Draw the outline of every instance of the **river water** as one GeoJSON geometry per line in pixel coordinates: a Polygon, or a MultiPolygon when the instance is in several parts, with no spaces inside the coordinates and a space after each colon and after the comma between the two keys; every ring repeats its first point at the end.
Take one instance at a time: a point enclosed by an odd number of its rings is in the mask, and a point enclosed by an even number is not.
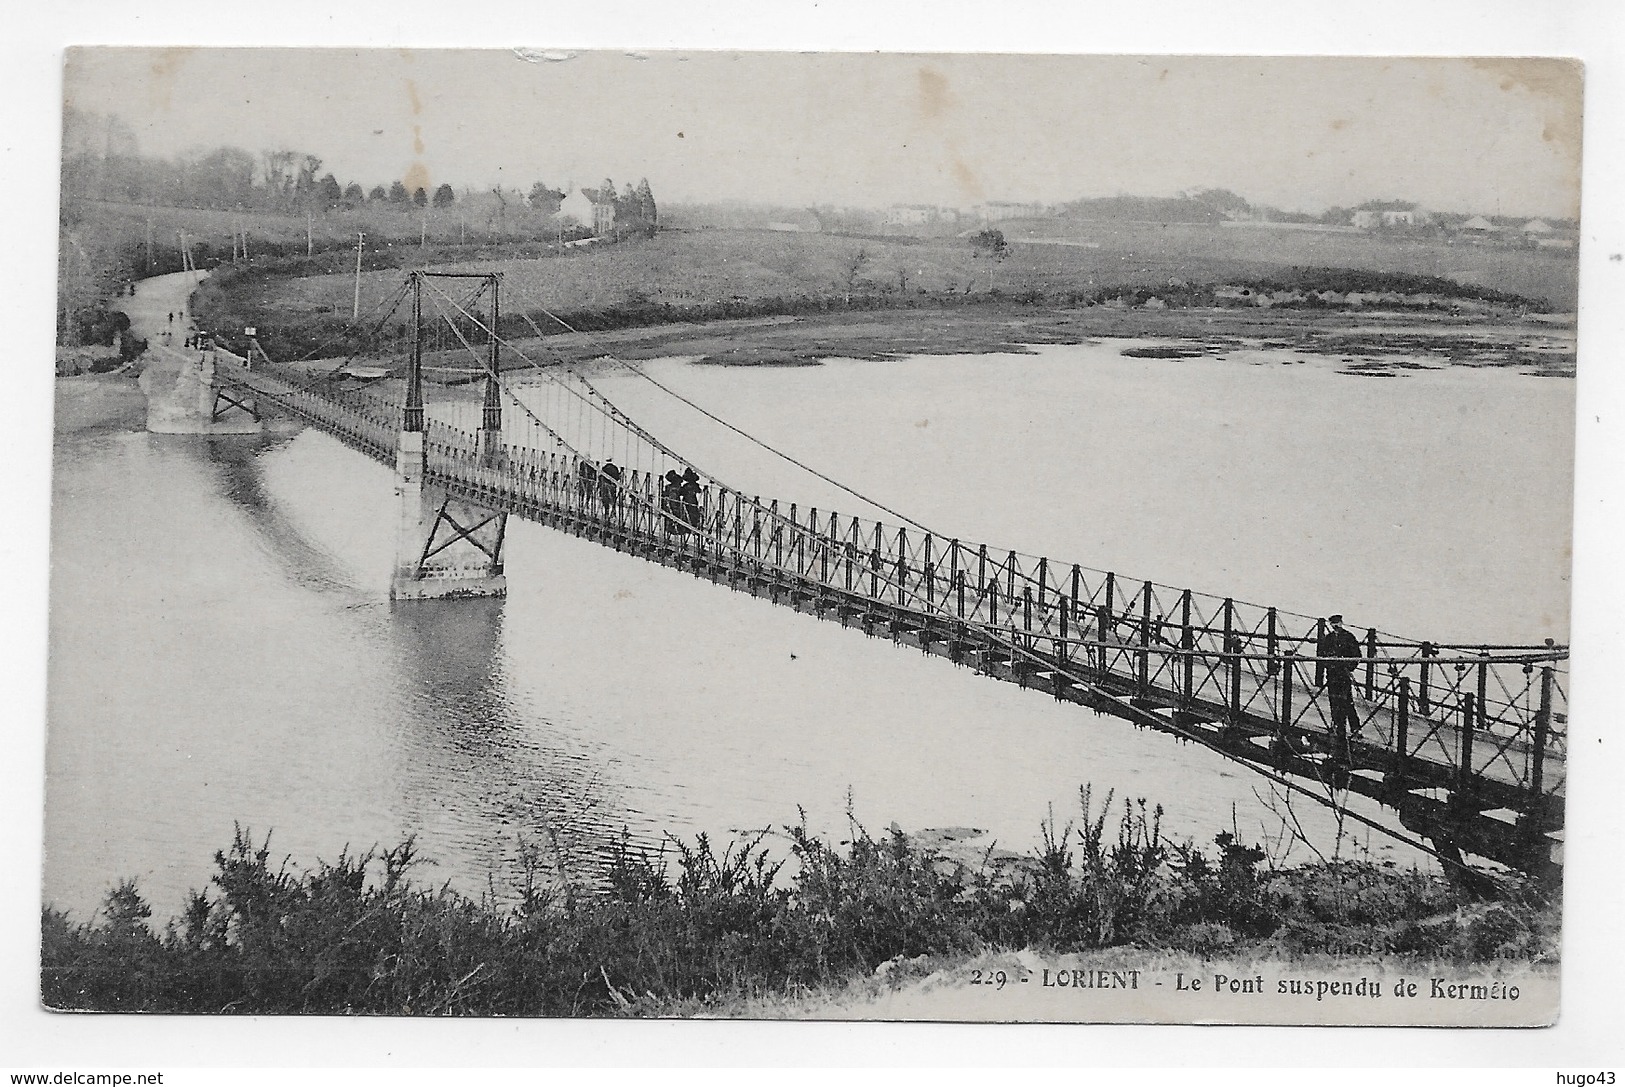
{"type": "MultiPolygon", "coordinates": [[[[622,830],[641,843],[706,831],[716,841],[798,820],[842,838],[848,808],[871,829],[974,827],[1005,848],[1030,849],[1046,816],[1076,818],[1080,785],[1165,805],[1165,830],[1203,842],[1234,823],[1249,841],[1279,833],[1282,820],[1252,774],[1205,751],[523,521],[509,525],[507,601],[390,606],[386,599],[394,523],[390,472],[322,435],[216,440],[149,435],[133,424],[59,434],[55,461],[45,900],[87,917],[116,879],[135,876],[161,919],[176,912],[240,824],[300,864],[416,835],[429,879],[505,895],[525,840],[579,872],[622,830]]],[[[1127,340],[1011,354],[747,369],[651,362],[649,373],[794,456],[943,533],[1315,615],[1338,611],[1403,636],[1485,641],[1567,640],[1574,383],[1496,368],[1432,368],[1381,379],[1340,374],[1336,360],[1260,348],[1219,358],[1128,359],[1127,340]]],[[[605,374],[598,385],[638,420],[739,488],[872,517],[874,510],[725,433],[630,374],[605,374]]],[[[1362,833],[1353,846],[1406,864],[1413,855],[1362,833]]],[[[1298,810],[1320,849],[1335,845],[1330,820],[1298,810]]]]}

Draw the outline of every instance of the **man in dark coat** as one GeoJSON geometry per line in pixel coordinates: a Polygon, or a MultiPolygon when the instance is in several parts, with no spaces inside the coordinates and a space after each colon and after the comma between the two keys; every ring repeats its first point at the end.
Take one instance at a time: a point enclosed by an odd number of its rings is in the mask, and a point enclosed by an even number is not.
{"type": "Polygon", "coordinates": [[[1318,655],[1323,658],[1324,680],[1331,706],[1334,735],[1341,748],[1350,737],[1358,734],[1360,727],[1354,704],[1352,682],[1354,670],[1363,658],[1359,640],[1343,626],[1343,616],[1333,615],[1328,618],[1329,627],[1319,647],[1318,655]]]}

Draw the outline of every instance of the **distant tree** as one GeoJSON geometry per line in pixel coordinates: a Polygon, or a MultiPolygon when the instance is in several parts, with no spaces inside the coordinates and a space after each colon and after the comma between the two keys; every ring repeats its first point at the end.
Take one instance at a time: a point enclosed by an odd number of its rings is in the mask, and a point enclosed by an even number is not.
{"type": "Polygon", "coordinates": [[[984,253],[1001,260],[1008,254],[1009,246],[1001,230],[987,228],[973,235],[970,240],[974,255],[980,255],[984,253]]]}
{"type": "Polygon", "coordinates": [[[628,186],[625,192],[614,199],[616,211],[616,226],[618,232],[640,234],[651,237],[656,233],[658,222],[658,212],[646,178],[635,187],[628,186]]]}
{"type": "Polygon", "coordinates": [[[846,301],[850,302],[852,294],[857,284],[858,279],[863,269],[870,261],[870,255],[866,248],[860,247],[845,261],[843,280],[846,293],[846,301]]]}
{"type": "Polygon", "coordinates": [[[537,181],[533,186],[528,196],[528,201],[532,209],[550,217],[557,214],[560,206],[566,194],[561,190],[556,190],[549,187],[542,181],[537,181]]]}
{"type": "Polygon", "coordinates": [[[1229,190],[1217,188],[1193,190],[1185,194],[1185,198],[1217,211],[1222,218],[1239,219],[1246,218],[1253,209],[1246,199],[1229,190]]]}
{"type": "Polygon", "coordinates": [[[192,197],[194,202],[202,206],[225,208],[247,206],[253,202],[254,177],[258,163],[252,154],[236,148],[220,147],[211,151],[193,163],[190,170],[192,197]]]}
{"type": "Polygon", "coordinates": [[[296,164],[302,156],[295,151],[283,149],[261,152],[261,167],[264,179],[267,201],[273,207],[285,205],[297,182],[296,164]]]}
{"type": "Polygon", "coordinates": [[[433,197],[433,206],[438,209],[452,206],[455,200],[454,189],[447,183],[442,183],[436,190],[433,197]]]}
{"type": "Polygon", "coordinates": [[[404,204],[409,201],[410,195],[404,184],[398,180],[392,183],[389,190],[388,197],[389,202],[393,204],[404,204]]]}
{"type": "Polygon", "coordinates": [[[316,156],[305,153],[297,164],[294,188],[297,199],[308,207],[319,203],[318,181],[317,176],[323,161],[316,156]]]}
{"type": "Polygon", "coordinates": [[[368,193],[368,200],[371,202],[383,202],[387,200],[388,195],[385,189],[382,185],[375,185],[372,190],[368,193]]]}
{"type": "Polygon", "coordinates": [[[658,209],[647,178],[642,178],[634,193],[638,205],[639,217],[652,228],[658,228],[658,209]]]}
{"type": "Polygon", "coordinates": [[[320,178],[317,188],[317,194],[320,205],[329,209],[339,206],[343,198],[343,190],[333,174],[329,173],[320,178]]]}
{"type": "Polygon", "coordinates": [[[412,203],[420,208],[428,206],[428,195],[426,191],[423,187],[417,187],[412,194],[412,203]]]}
{"type": "Polygon", "coordinates": [[[360,184],[353,182],[345,187],[343,195],[343,205],[347,208],[355,208],[361,206],[365,201],[365,194],[360,184]]]}
{"type": "Polygon", "coordinates": [[[496,232],[502,233],[506,231],[507,198],[501,185],[493,186],[492,192],[496,202],[495,225],[496,232]]]}

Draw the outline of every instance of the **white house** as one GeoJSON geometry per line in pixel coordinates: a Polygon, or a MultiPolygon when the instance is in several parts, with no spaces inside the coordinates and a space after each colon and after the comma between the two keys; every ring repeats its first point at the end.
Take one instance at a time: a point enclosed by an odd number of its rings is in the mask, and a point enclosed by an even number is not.
{"type": "Polygon", "coordinates": [[[572,220],[577,224],[584,226],[593,226],[595,222],[595,205],[581,190],[573,190],[566,195],[561,202],[557,215],[562,220],[572,220]]]}

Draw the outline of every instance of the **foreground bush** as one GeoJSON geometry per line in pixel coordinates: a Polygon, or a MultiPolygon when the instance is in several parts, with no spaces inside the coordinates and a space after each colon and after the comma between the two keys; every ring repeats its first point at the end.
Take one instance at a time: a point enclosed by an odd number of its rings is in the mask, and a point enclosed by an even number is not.
{"type": "Polygon", "coordinates": [[[760,838],[716,852],[704,836],[655,856],[619,843],[600,887],[586,893],[544,885],[534,851],[527,854],[516,905],[506,907],[410,882],[417,860],[411,842],[293,873],[239,830],[229,850],[217,853],[211,889],[193,893],[183,914],[157,933],[134,883],[119,884],[94,922],[77,923],[51,907],[43,915],[42,998],[52,1008],[176,1012],[564,1015],[653,1014],[747,996],[796,993],[865,976],[896,958],[1033,947],[1061,953],[1124,944],[1208,954],[1256,949],[1274,954],[1401,955],[1465,961],[1555,959],[1557,907],[1527,884],[1511,884],[1493,901],[1468,901],[1441,878],[1366,862],[1325,862],[1284,869],[1269,868],[1263,851],[1221,833],[1216,855],[1162,836],[1158,811],[1127,803],[1113,824],[1084,791],[1080,825],[1046,829],[1041,852],[1010,863],[964,863],[917,845],[897,829],[876,838],[854,823],[852,839],[838,848],[798,827],[789,827],[790,857],[774,860],[760,838]]]}

